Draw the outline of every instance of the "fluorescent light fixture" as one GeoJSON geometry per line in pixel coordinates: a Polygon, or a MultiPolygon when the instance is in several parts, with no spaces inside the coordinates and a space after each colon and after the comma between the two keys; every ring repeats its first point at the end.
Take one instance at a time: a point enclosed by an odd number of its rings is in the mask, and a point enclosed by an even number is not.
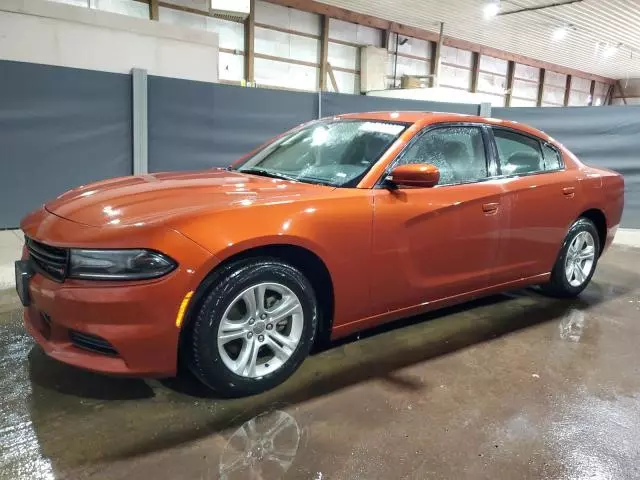
{"type": "Polygon", "coordinates": [[[323,145],[327,141],[329,137],[329,133],[327,129],[323,127],[318,127],[313,130],[311,146],[316,146],[323,145]]]}
{"type": "Polygon", "coordinates": [[[499,11],[499,7],[497,4],[491,3],[493,4],[489,4],[484,7],[484,17],[488,19],[496,16],[499,11]]]}
{"type": "Polygon", "coordinates": [[[606,45],[603,50],[602,54],[604,58],[609,58],[613,56],[617,53],[618,49],[618,47],[614,45],[606,45]]]}
{"type": "Polygon", "coordinates": [[[488,19],[494,17],[499,13],[500,9],[500,1],[498,0],[492,0],[484,6],[483,11],[485,19],[488,19]]]}
{"type": "Polygon", "coordinates": [[[554,41],[558,41],[562,40],[567,37],[568,31],[568,30],[566,26],[562,26],[555,29],[552,34],[552,40],[554,41]]]}

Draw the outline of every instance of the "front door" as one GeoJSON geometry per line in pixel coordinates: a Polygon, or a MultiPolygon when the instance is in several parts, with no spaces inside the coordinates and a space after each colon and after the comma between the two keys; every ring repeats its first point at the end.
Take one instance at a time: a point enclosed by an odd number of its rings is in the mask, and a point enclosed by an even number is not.
{"type": "Polygon", "coordinates": [[[373,259],[372,298],[377,312],[390,311],[427,303],[484,288],[489,286],[500,240],[502,209],[500,202],[502,189],[499,183],[489,179],[490,171],[487,160],[486,136],[481,126],[431,126],[410,144],[396,161],[396,165],[412,163],[434,164],[440,171],[440,183],[433,188],[379,188],[373,191],[374,199],[373,259]]]}

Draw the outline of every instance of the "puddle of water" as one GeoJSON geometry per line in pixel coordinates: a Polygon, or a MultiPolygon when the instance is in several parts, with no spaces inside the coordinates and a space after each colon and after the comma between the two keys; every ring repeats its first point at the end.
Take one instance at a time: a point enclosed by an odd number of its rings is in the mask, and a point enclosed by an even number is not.
{"type": "Polygon", "coordinates": [[[0,324],[4,326],[0,340],[0,376],[3,380],[0,386],[0,393],[3,399],[0,403],[0,416],[3,420],[0,430],[0,472],[13,480],[29,479],[40,480],[51,480],[55,478],[50,460],[41,454],[37,436],[33,426],[28,408],[28,401],[32,394],[31,384],[29,380],[26,356],[33,342],[21,330],[21,311],[14,311],[0,315],[0,324]]]}

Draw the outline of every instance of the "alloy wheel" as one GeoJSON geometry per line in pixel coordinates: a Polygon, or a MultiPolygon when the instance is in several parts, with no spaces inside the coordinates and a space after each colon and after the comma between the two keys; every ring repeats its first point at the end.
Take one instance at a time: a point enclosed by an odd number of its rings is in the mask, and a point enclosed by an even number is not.
{"type": "Polygon", "coordinates": [[[220,356],[226,367],[237,375],[249,378],[257,378],[273,372],[282,367],[295,351],[301,339],[304,323],[302,304],[294,292],[284,285],[277,283],[260,283],[241,292],[227,307],[218,328],[217,343],[220,356]]]}
{"type": "Polygon", "coordinates": [[[595,248],[595,242],[593,236],[588,231],[583,231],[578,233],[571,243],[568,249],[565,262],[565,271],[566,279],[572,287],[580,287],[589,277],[594,266],[596,253],[595,248]]]}

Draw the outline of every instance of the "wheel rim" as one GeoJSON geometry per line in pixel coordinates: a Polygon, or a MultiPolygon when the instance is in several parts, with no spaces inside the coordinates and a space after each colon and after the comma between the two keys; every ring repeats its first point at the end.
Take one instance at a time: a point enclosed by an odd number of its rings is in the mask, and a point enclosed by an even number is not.
{"type": "Polygon", "coordinates": [[[224,313],[218,329],[217,342],[219,353],[226,367],[237,375],[249,378],[257,378],[273,372],[282,367],[295,351],[301,339],[304,322],[302,304],[294,292],[284,285],[276,283],[261,283],[244,290],[231,302],[224,313]]]}
{"type": "Polygon", "coordinates": [[[595,260],[595,242],[593,236],[587,231],[579,232],[571,243],[567,252],[565,263],[565,270],[566,278],[570,285],[574,287],[582,286],[587,280],[593,268],[595,260]]]}
{"type": "Polygon", "coordinates": [[[260,415],[249,420],[236,430],[227,443],[221,455],[219,471],[221,479],[232,478],[281,478],[289,470],[296,456],[302,435],[300,428],[294,417],[283,411],[276,411],[260,415]]]}

